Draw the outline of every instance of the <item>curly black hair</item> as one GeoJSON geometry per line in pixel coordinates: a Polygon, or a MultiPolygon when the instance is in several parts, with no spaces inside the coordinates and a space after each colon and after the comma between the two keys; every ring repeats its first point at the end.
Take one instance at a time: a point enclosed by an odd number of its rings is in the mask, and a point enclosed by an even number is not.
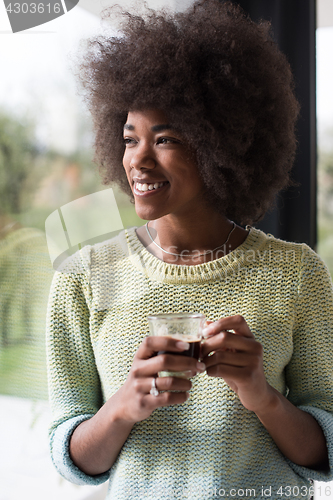
{"type": "Polygon", "coordinates": [[[200,173],[209,195],[209,200],[219,212],[242,224],[253,223],[261,219],[274,200],[276,193],[290,184],[290,173],[296,149],[295,125],[299,109],[294,93],[293,77],[287,60],[272,39],[270,22],[265,21],[253,22],[240,7],[228,1],[199,0],[185,12],[175,13],[146,9],[143,15],[120,11],[122,21],[120,34],[116,37],[100,36],[89,41],[79,73],[85,98],[93,117],[95,132],[95,160],[99,165],[105,183],[115,182],[126,192],[132,196],[122,164],[124,149],[122,130],[129,111],[157,108],[165,112],[172,125],[179,131],[195,154],[200,173]]]}

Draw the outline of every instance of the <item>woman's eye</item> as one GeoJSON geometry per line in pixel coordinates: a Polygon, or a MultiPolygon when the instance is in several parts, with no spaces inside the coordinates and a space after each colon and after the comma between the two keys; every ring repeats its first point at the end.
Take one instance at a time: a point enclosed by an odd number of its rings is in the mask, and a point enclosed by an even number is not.
{"type": "Polygon", "coordinates": [[[132,138],[125,137],[123,140],[125,145],[131,145],[135,143],[135,140],[132,138]]]}
{"type": "Polygon", "coordinates": [[[181,143],[177,139],[165,137],[162,137],[157,140],[158,145],[159,144],[172,144],[181,143]]]}

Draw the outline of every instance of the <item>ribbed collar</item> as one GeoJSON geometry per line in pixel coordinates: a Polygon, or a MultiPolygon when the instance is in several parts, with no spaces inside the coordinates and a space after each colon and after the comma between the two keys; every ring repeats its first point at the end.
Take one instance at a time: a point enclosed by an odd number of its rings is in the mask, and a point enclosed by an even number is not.
{"type": "Polygon", "coordinates": [[[153,255],[146,249],[137,236],[136,232],[136,228],[127,229],[123,234],[127,244],[130,261],[137,269],[153,280],[176,284],[201,283],[223,279],[239,270],[239,266],[243,263],[247,252],[251,252],[259,250],[267,242],[267,238],[266,234],[259,230],[248,226],[249,234],[243,243],[229,254],[218,259],[201,264],[188,266],[165,263],[153,255]]]}

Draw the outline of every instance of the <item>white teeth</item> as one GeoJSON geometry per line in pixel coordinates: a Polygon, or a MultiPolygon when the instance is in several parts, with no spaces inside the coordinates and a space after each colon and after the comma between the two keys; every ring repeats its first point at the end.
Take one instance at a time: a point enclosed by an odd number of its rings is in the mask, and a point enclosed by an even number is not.
{"type": "Polygon", "coordinates": [[[160,183],[149,184],[145,183],[144,184],[140,183],[135,183],[135,187],[138,191],[145,192],[149,190],[152,190],[157,189],[163,186],[164,184],[164,182],[160,182],[160,183]]]}

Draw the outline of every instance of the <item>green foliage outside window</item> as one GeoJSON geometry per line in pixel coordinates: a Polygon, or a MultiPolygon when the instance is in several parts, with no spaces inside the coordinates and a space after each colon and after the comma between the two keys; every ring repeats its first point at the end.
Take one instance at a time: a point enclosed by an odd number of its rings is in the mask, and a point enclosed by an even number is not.
{"type": "MultiPolygon", "coordinates": [[[[45,220],[54,210],[73,200],[105,188],[100,182],[98,172],[92,161],[93,153],[89,144],[85,148],[82,139],[80,149],[69,155],[64,155],[57,151],[42,150],[36,140],[33,124],[0,112],[0,394],[5,394],[36,399],[47,399],[46,367],[45,356],[45,319],[49,289],[54,271],[49,258],[44,231],[45,220]]],[[[144,222],[135,215],[134,206],[130,204],[126,196],[113,187],[124,227],[140,225],[144,222]]],[[[81,127],[82,134],[87,135],[87,127],[81,127]]]]}
{"type": "Polygon", "coordinates": [[[318,234],[318,252],[328,266],[328,267],[333,278],[333,147],[328,145],[333,145],[333,129],[326,133],[328,140],[324,141],[328,146],[320,148],[318,156],[318,234]]]}

